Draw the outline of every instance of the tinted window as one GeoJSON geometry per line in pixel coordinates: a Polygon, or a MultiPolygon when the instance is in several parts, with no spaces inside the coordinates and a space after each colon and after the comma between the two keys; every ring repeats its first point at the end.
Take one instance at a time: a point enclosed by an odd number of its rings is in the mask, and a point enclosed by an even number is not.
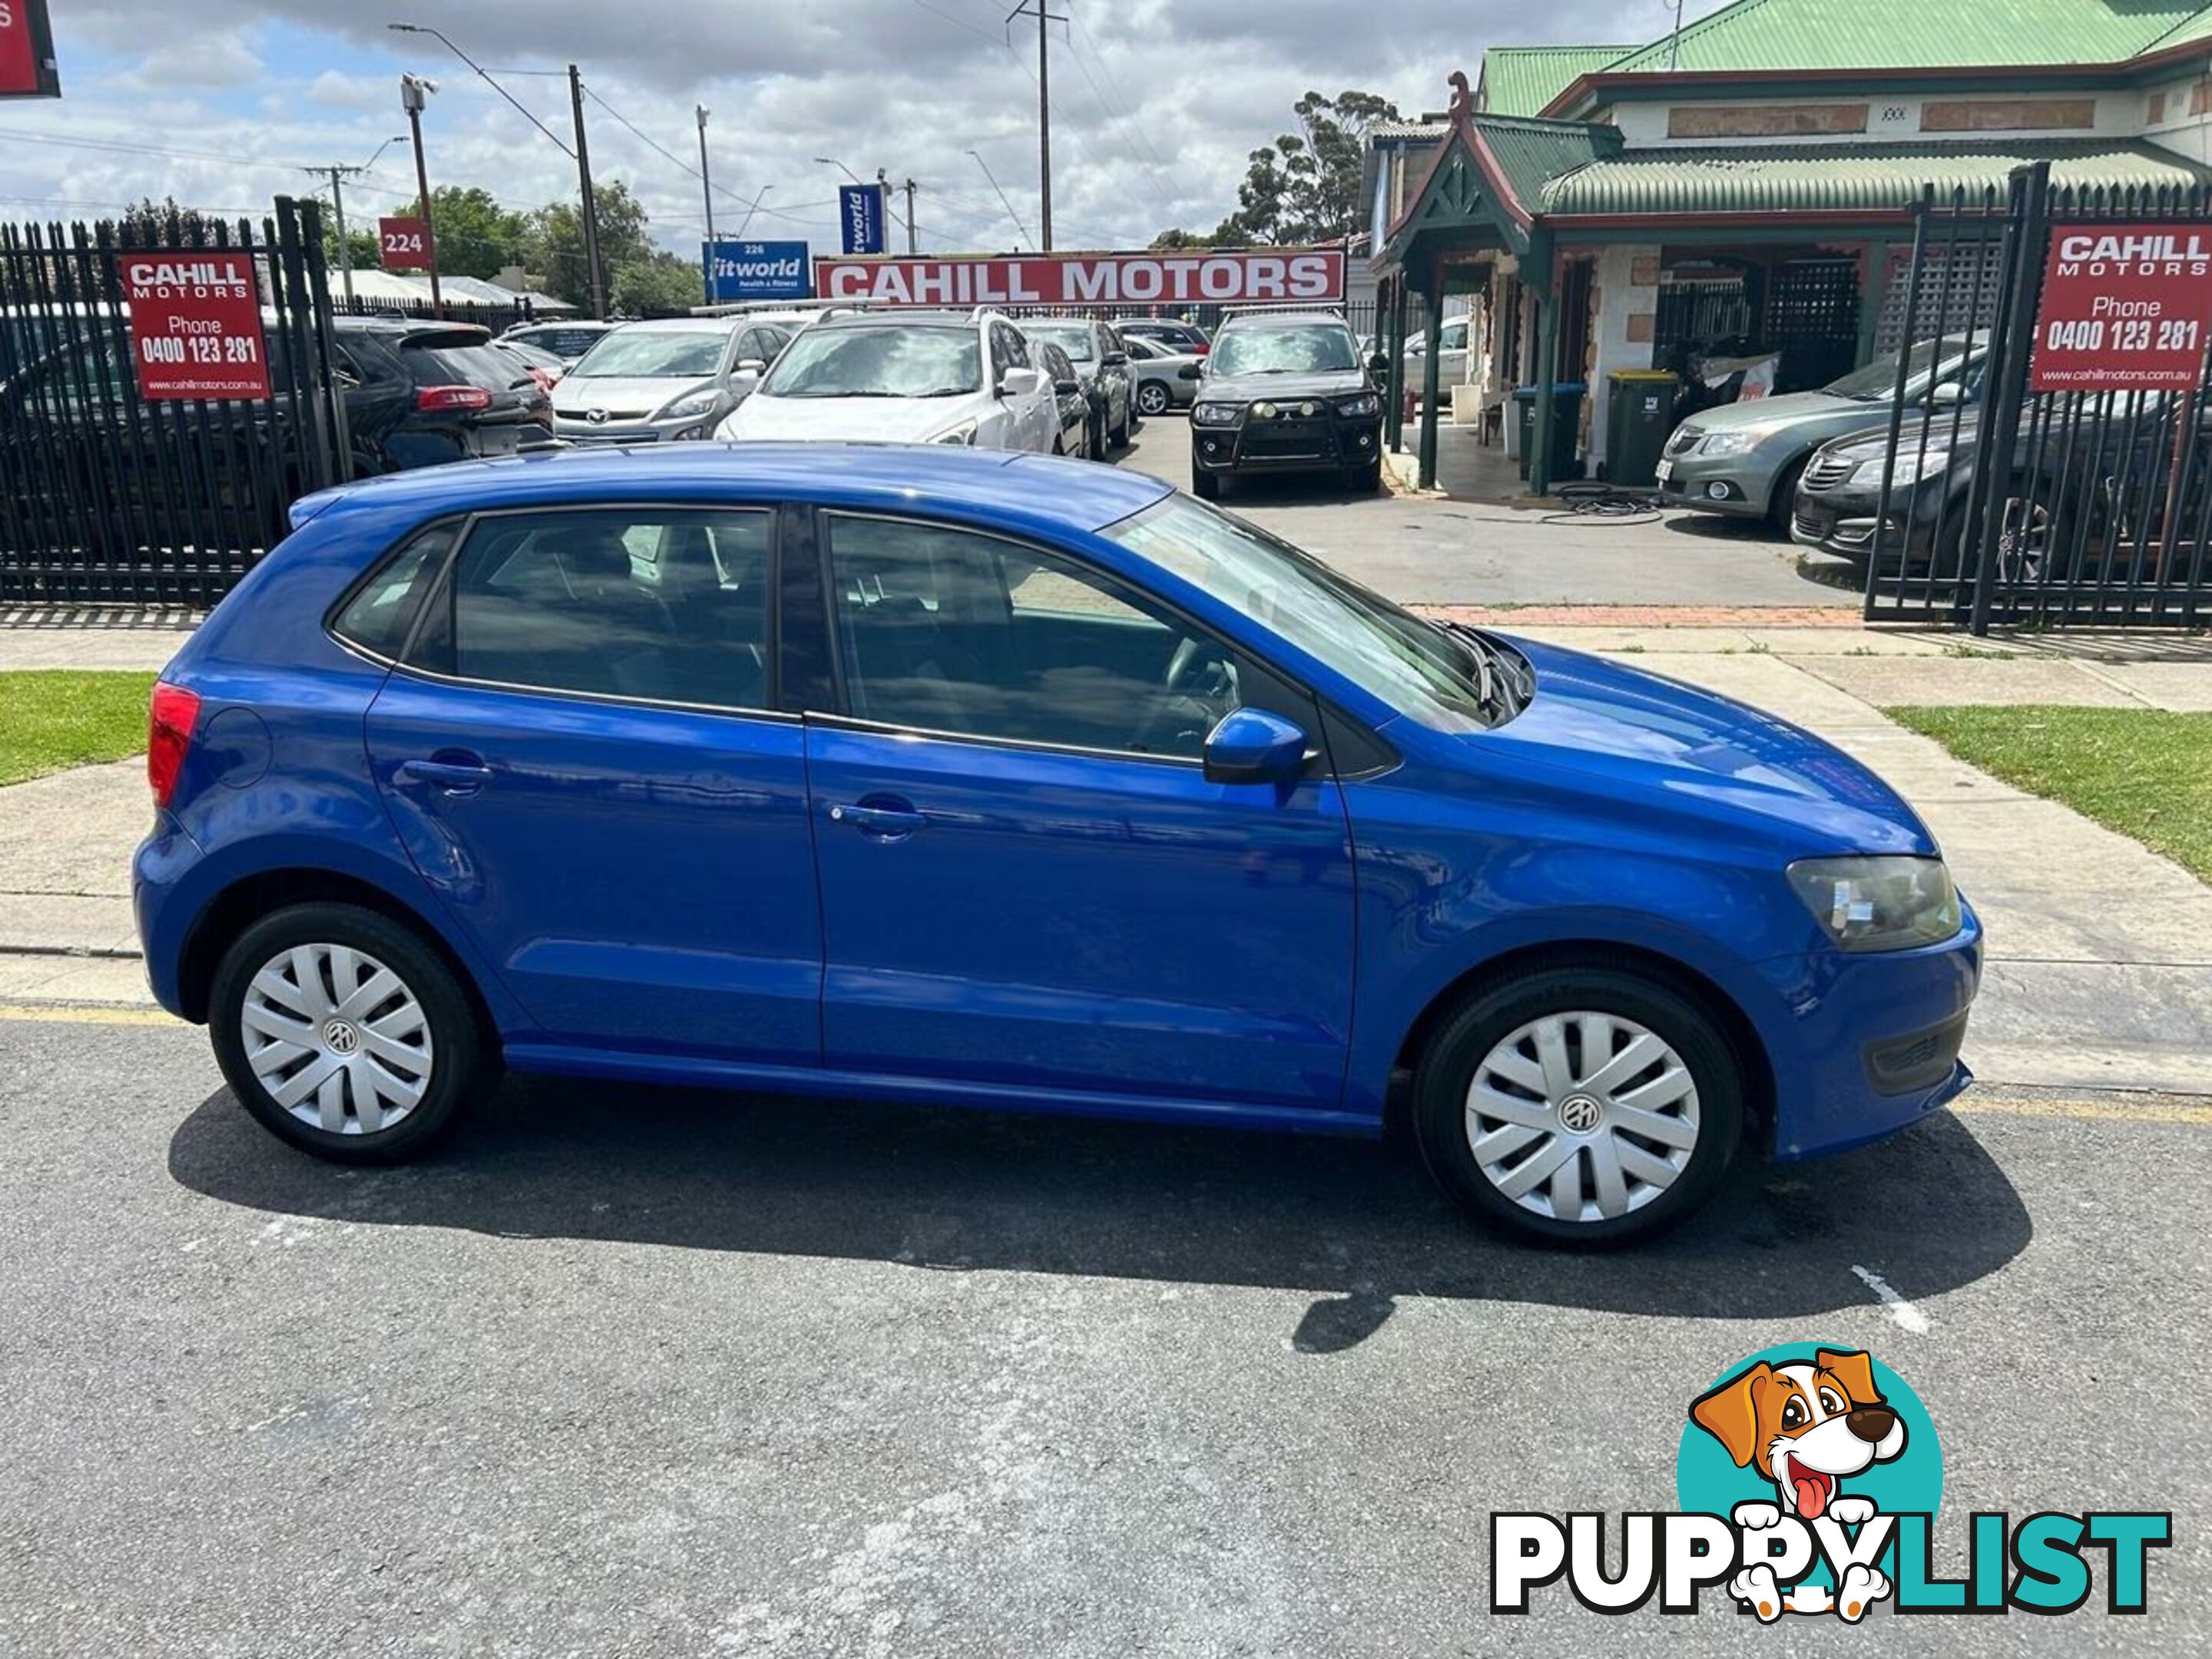
{"type": "Polygon", "coordinates": [[[380,657],[398,658],[423,594],[439,571],[457,533],[457,525],[442,525],[419,534],[374,574],[332,621],[332,630],[342,638],[380,657]]]}
{"type": "Polygon", "coordinates": [[[568,359],[579,357],[594,343],[604,331],[595,329],[554,327],[519,331],[511,337],[568,359]]]}
{"type": "Polygon", "coordinates": [[[957,735],[1196,759],[1207,733],[1259,675],[1219,640],[1156,607],[1117,581],[1047,552],[952,527],[834,514],[828,521],[835,627],[852,714],[873,721],[957,735]]]}
{"type": "Polygon", "coordinates": [[[761,510],[677,512],[659,508],[501,515],[479,521],[453,564],[453,574],[409,659],[435,672],[505,684],[714,707],[758,708],[767,706],[766,649],[771,514],[761,510]]]}
{"type": "Polygon", "coordinates": [[[404,346],[400,354],[416,385],[422,386],[465,385],[496,392],[530,383],[526,366],[495,346],[487,344],[436,347],[404,346]]]}
{"type": "Polygon", "coordinates": [[[1080,363],[1091,361],[1095,355],[1092,331],[1088,325],[1080,323],[1039,323],[1030,325],[1028,331],[1032,337],[1050,341],[1066,351],[1072,361],[1080,363]]]}

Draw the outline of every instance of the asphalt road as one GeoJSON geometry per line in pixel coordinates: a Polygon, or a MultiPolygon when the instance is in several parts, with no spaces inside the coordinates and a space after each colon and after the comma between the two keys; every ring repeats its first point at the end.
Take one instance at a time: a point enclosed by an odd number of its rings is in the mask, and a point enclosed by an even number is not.
{"type": "MultiPolygon", "coordinates": [[[[1856,610],[1861,601],[1855,575],[1845,562],[1800,550],[1756,525],[1678,511],[1628,518],[1586,517],[1549,508],[1414,496],[1354,497],[1334,480],[1289,477],[1251,479],[1235,485],[1223,504],[1299,544],[1326,556],[1334,566],[1401,603],[1498,605],[1578,605],[1828,606],[1856,610]]],[[[1188,488],[1190,477],[1188,420],[1174,415],[1149,420],[1118,461],[1188,488]]]]}
{"type": "Polygon", "coordinates": [[[2177,1654],[2212,1646],[2212,1560],[2194,1516],[2212,1491],[2205,1287],[2212,1104],[1986,1096],[1878,1148],[1809,1167],[1741,1169],[1709,1213],[1655,1248],[1607,1258],[1534,1253],[1472,1231],[1393,1149],[1342,1142],[515,1081],[434,1162],[398,1171],[339,1172],[284,1150],[226,1096],[197,1030],[0,1011],[0,1655],[1258,1655],[1703,1653],[2177,1654]],[[1878,1633],[1804,1620],[1785,1636],[1724,1611],[1600,1621],[1554,1589],[1508,1627],[1486,1614],[1490,1510],[1668,1509],[1686,1401],[1744,1354],[1783,1340],[1869,1348],[1914,1383],[1943,1435],[1948,1478],[1938,1567],[1959,1566],[1969,1510],[2172,1509],[2176,1545],[2153,1558],[2149,1616],[1901,1620],[1877,1609],[1878,1633]],[[1862,1270],[1911,1303],[1879,1304],[1862,1270]]]}

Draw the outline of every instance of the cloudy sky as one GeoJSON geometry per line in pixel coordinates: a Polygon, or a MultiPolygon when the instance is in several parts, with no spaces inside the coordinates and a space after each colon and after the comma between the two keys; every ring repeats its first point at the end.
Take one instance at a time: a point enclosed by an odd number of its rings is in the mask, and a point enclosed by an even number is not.
{"type": "MultiPolygon", "coordinates": [[[[763,186],[769,187],[748,234],[834,243],[836,170],[815,157],[917,179],[923,249],[1007,248],[1018,236],[970,149],[989,165],[1030,238],[1037,228],[1036,26],[1005,30],[1008,0],[487,0],[464,8],[416,0],[52,0],[63,98],[0,107],[9,156],[0,217],[99,217],[145,195],[228,212],[264,212],[271,195],[313,190],[305,166],[361,163],[404,127],[396,77],[410,70],[440,82],[424,125],[433,184],[479,185],[517,209],[574,192],[574,163],[431,37],[388,33],[391,20],[437,25],[564,138],[569,128],[564,64],[581,65],[595,175],[623,179],[645,201],[663,245],[695,250],[704,222],[693,106],[707,105],[717,229],[731,234],[763,186]]],[[[1399,0],[1385,10],[1320,0],[1052,0],[1073,23],[1054,26],[1054,240],[1060,246],[1139,246],[1170,223],[1208,228],[1232,206],[1246,152],[1282,130],[1300,93],[1360,88],[1392,96],[1408,114],[1442,106],[1451,68],[1474,70],[1486,44],[1654,39],[1672,26],[1674,0],[1399,0]]],[[[356,222],[412,198],[410,161],[401,143],[346,191],[356,222]]],[[[1693,19],[1720,0],[1687,0],[1693,19]]]]}

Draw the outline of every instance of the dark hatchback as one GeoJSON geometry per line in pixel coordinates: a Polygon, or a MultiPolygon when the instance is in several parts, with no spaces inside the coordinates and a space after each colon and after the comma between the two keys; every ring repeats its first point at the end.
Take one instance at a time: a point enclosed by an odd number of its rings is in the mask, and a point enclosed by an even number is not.
{"type": "Polygon", "coordinates": [[[1355,489],[1371,492],[1380,485],[1382,401],[1369,365],[1361,362],[1357,339],[1341,319],[1320,313],[1251,314],[1233,318],[1219,331],[1206,364],[1191,418],[1193,489],[1202,499],[1218,498],[1224,481],[1248,473],[1336,473],[1355,489]]]}
{"type": "MultiPolygon", "coordinates": [[[[2184,532],[2203,520],[2212,452],[2212,413],[2197,413],[2192,446],[2176,442],[2174,412],[2164,394],[2087,396],[2041,419],[2024,411],[2008,473],[1999,550],[1999,574],[2008,580],[2068,580],[2091,564],[2121,564],[2164,544],[2168,514],[2184,532]],[[2172,489],[2176,458],[2182,458],[2181,489],[2172,489]]],[[[1907,423],[1900,434],[1886,514],[1881,496],[1889,436],[1887,426],[1837,439],[1815,452],[1799,483],[1790,519],[1793,540],[1863,565],[1878,557],[1887,569],[1930,570],[1941,577],[1962,574],[1970,493],[1982,463],[1982,422],[1978,410],[1907,423]]]]}
{"type": "Polygon", "coordinates": [[[338,318],[334,325],[333,368],[341,386],[357,473],[395,471],[456,460],[516,453],[552,445],[550,401],[526,362],[494,343],[488,330],[474,325],[377,318],[338,318]]]}

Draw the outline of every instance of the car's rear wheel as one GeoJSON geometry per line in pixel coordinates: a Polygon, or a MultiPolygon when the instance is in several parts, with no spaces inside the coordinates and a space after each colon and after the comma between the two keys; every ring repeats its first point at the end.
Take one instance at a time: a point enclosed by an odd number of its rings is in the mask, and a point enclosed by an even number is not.
{"type": "Polygon", "coordinates": [[[1532,1241],[1574,1246],[1616,1245],[1670,1226],[1701,1206],[1723,1177],[1742,1134],[1742,1070],[1727,1038],[1698,1005],[1657,980],[1610,968],[1565,966],[1533,969],[1480,988],[1437,1028],[1417,1063],[1413,1097],[1418,1141],[1433,1176],[1476,1217],[1532,1241]]]}
{"type": "Polygon", "coordinates": [[[1157,381],[1140,382],[1135,393],[1138,410],[1146,417],[1156,417],[1164,414],[1169,407],[1170,398],[1167,388],[1157,381]]]}
{"type": "Polygon", "coordinates": [[[216,972],[208,1017],[216,1058],[234,1092],[253,1116],[282,1139],[318,1156],[343,1163],[389,1163],[414,1156],[446,1132],[465,1102],[494,1080],[472,1005],[446,962],[408,929],[374,912],[341,903],[307,903],[278,910],[245,931],[226,953],[216,972]]]}

